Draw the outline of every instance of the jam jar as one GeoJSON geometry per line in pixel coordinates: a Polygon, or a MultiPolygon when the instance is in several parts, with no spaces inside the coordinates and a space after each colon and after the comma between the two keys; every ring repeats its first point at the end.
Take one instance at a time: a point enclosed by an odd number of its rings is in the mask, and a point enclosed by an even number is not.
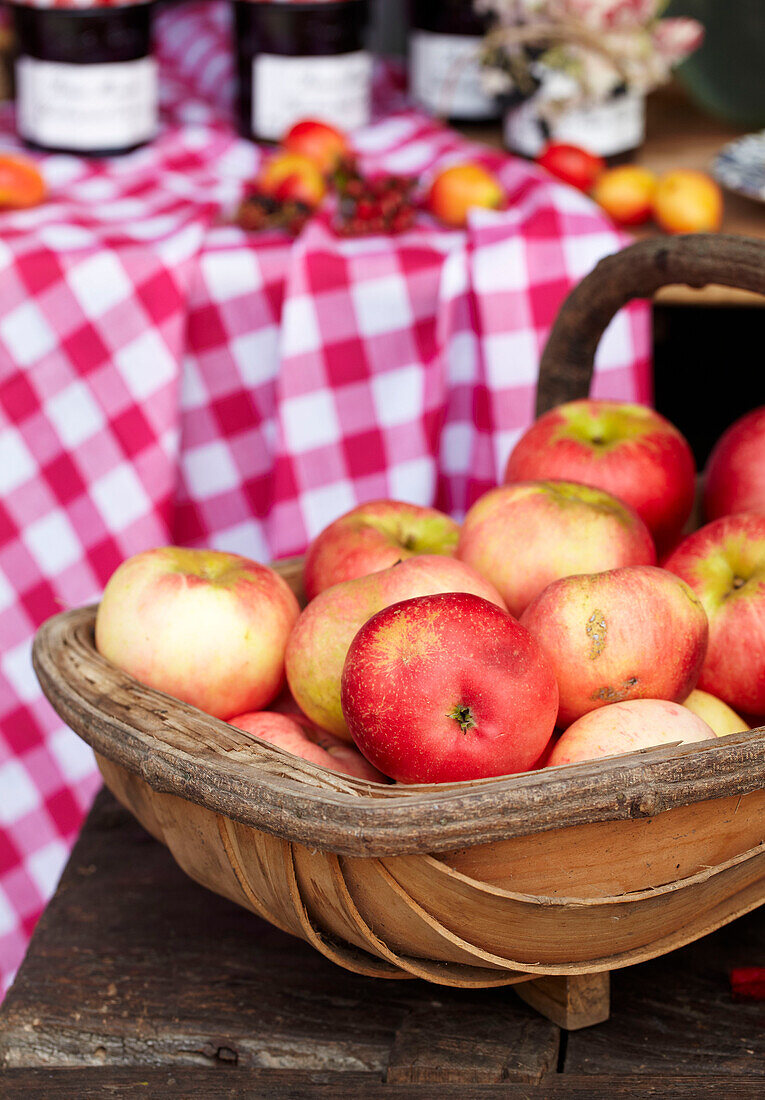
{"type": "Polygon", "coordinates": [[[16,111],[18,135],[30,146],[50,151],[101,156],[126,153],[152,140],[158,128],[158,72],[151,45],[151,4],[135,3],[104,6],[96,1],[87,7],[41,7],[32,2],[14,4],[13,15],[18,54],[16,62],[16,111]]]}
{"type": "Polygon", "coordinates": [[[238,85],[238,120],[241,133],[256,140],[279,141],[298,120],[313,117],[347,131],[368,124],[371,115],[372,57],[365,44],[369,0],[234,0],[238,85]]]}
{"type": "Polygon", "coordinates": [[[498,101],[484,90],[479,59],[484,36],[492,23],[489,16],[476,12],[473,0],[410,0],[410,44],[409,57],[410,91],[414,100],[431,112],[454,121],[477,122],[497,119],[500,114],[498,101]]]}

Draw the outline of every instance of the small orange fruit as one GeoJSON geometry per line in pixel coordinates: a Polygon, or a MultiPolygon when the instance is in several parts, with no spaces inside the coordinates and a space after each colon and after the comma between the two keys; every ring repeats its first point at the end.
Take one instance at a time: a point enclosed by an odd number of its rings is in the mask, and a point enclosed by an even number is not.
{"type": "Polygon", "coordinates": [[[0,207],[13,208],[26,208],[36,206],[44,200],[47,190],[45,182],[35,163],[24,157],[13,154],[0,154],[0,207]]]}
{"type": "Polygon", "coordinates": [[[326,185],[323,175],[314,162],[305,156],[293,153],[279,153],[267,161],[257,180],[257,185],[259,192],[282,202],[300,202],[312,208],[317,207],[324,197],[326,190],[326,185]]]}
{"type": "Polygon", "coordinates": [[[657,184],[657,177],[650,171],[642,167],[630,165],[624,165],[607,170],[599,177],[592,192],[592,196],[601,207],[618,225],[635,225],[642,224],[650,218],[652,211],[652,204],[657,184]]]}
{"type": "Polygon", "coordinates": [[[435,179],[431,187],[426,206],[432,214],[448,226],[458,228],[466,226],[468,212],[471,208],[480,207],[491,209],[501,209],[506,204],[506,195],[498,179],[489,170],[478,164],[470,162],[452,166],[442,171],[435,179]]]}
{"type": "Polygon", "coordinates": [[[721,191],[716,182],[703,172],[692,170],[680,169],[669,172],[660,178],[653,198],[653,214],[659,226],[667,232],[676,234],[715,231],[721,227],[723,208],[723,199],[721,191]]]}

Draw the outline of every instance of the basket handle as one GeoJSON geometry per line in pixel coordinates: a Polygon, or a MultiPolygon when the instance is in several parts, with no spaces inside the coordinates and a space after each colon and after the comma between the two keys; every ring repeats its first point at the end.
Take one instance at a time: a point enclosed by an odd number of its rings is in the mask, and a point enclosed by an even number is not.
{"type": "Polygon", "coordinates": [[[593,271],[576,286],[563,303],[553,327],[541,360],[537,392],[537,417],[558,404],[589,396],[596,351],[602,335],[617,312],[633,299],[651,298],[661,287],[678,284],[699,288],[714,284],[738,288],[765,295],[765,241],[732,235],[698,234],[669,238],[657,237],[636,243],[602,260],[593,271]]]}

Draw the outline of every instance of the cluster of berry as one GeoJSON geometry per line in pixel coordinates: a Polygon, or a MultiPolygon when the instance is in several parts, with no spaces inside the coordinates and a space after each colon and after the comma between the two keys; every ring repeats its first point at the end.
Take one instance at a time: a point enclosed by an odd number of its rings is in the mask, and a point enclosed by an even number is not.
{"type": "Polygon", "coordinates": [[[298,236],[313,213],[312,208],[304,202],[290,200],[286,201],[254,190],[244,198],[239,207],[236,219],[238,225],[248,231],[257,231],[269,229],[282,229],[294,237],[298,236]]]}
{"type": "Polygon", "coordinates": [[[414,225],[417,209],[413,198],[417,180],[408,177],[384,175],[371,179],[365,178],[359,171],[357,162],[352,158],[345,158],[338,166],[333,177],[334,186],[339,199],[335,221],[335,230],[342,236],[354,237],[378,234],[399,234],[409,229],[414,225]]]}

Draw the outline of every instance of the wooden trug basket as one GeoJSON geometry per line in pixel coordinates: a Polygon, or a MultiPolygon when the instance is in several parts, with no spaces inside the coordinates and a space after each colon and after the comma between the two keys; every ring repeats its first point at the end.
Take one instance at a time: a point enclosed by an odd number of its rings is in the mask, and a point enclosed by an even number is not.
{"type": "MultiPolygon", "coordinates": [[[[607,1019],[609,1011],[609,972],[665,953],[707,934],[765,902],[765,729],[699,744],[664,747],[589,763],[461,785],[383,786],[339,775],[285,753],[162,693],[147,689],[100,657],[94,647],[95,607],[60,614],[43,625],[34,644],[34,665],[43,689],[60,716],[94,748],[106,784],[193,879],[311,944],[332,961],[356,973],[383,978],[415,978],[466,988],[513,985],[523,998],[561,1026],[577,1029],[607,1019]]],[[[633,297],[650,297],[661,285],[724,283],[765,294],[765,244],[740,238],[698,237],[643,242],[607,259],[569,296],[542,359],[537,411],[588,393],[599,338],[616,311],[633,297]]],[[[276,567],[300,595],[301,562],[276,567]]]]}

